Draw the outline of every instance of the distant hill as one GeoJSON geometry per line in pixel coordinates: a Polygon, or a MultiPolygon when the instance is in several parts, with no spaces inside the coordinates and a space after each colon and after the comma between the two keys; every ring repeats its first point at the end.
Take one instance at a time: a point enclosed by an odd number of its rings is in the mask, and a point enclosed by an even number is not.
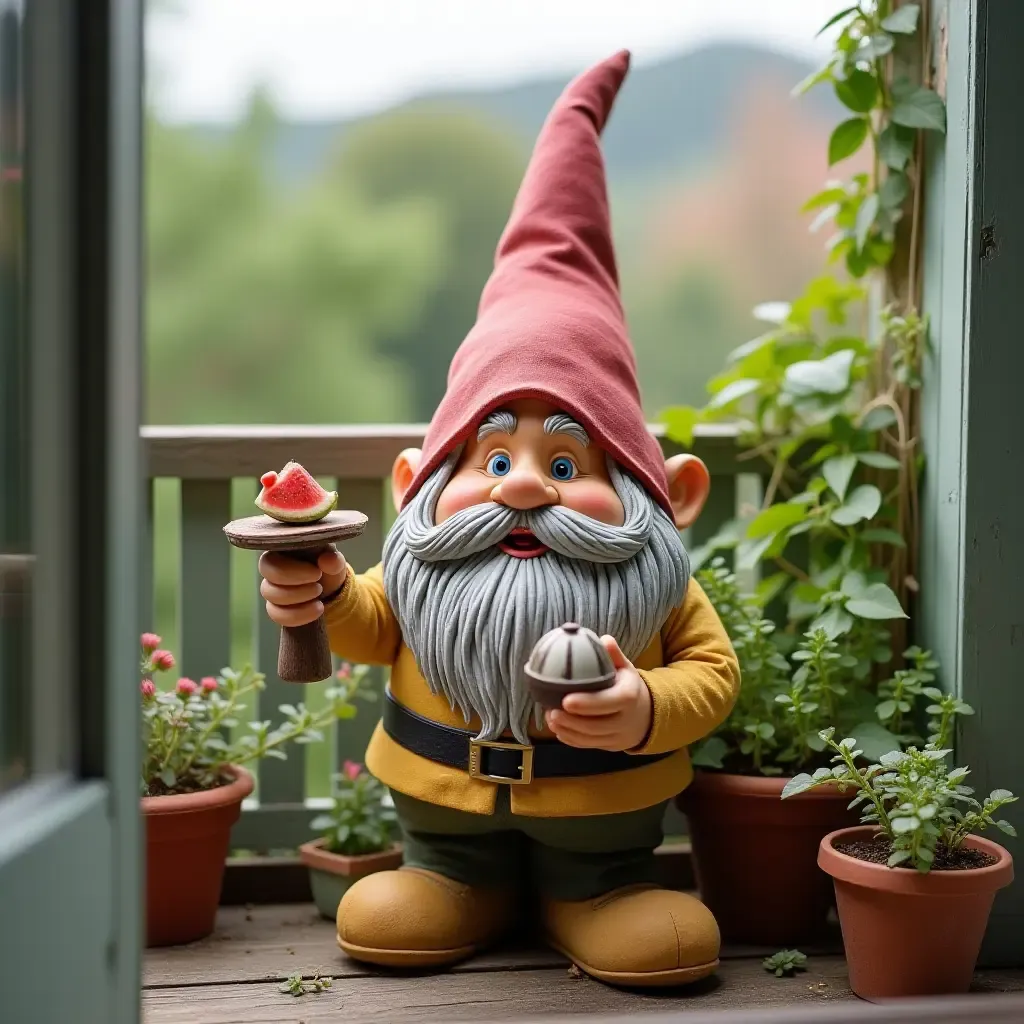
{"type": "MultiPolygon", "coordinates": [[[[603,141],[610,179],[617,183],[651,180],[701,164],[718,148],[735,100],[758,82],[768,79],[793,86],[813,70],[810,64],[766,48],[732,43],[710,45],[652,64],[634,67],[619,97],[603,141]]],[[[412,99],[396,109],[468,109],[496,119],[531,145],[554,101],[569,79],[565,77],[539,79],[510,87],[433,93],[412,99]]],[[[347,130],[363,118],[338,121],[281,122],[273,151],[274,164],[284,181],[293,181],[314,173],[347,130]]],[[[807,112],[835,121],[839,107],[831,91],[820,87],[798,101],[807,112]]],[[[225,125],[205,124],[192,126],[202,135],[218,137],[228,129],[225,125]]]]}

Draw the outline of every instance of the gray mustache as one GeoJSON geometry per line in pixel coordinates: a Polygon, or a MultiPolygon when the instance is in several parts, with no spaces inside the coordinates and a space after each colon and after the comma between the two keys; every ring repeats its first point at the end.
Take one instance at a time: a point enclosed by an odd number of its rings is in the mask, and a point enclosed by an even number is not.
{"type": "Polygon", "coordinates": [[[418,503],[409,508],[404,540],[410,553],[423,561],[434,562],[466,558],[500,544],[514,529],[528,529],[545,546],[564,557],[608,564],[625,561],[635,556],[649,541],[654,524],[653,515],[665,513],[648,501],[638,500],[636,488],[621,487],[621,471],[611,461],[609,468],[625,509],[625,523],[621,526],[607,524],[562,506],[548,506],[527,510],[517,510],[490,502],[463,509],[436,525],[424,516],[424,510],[432,512],[433,502],[418,503]]]}

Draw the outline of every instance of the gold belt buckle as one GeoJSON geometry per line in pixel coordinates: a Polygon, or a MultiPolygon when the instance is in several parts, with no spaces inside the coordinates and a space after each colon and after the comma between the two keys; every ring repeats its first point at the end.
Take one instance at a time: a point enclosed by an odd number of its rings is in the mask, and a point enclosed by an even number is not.
{"type": "Polygon", "coordinates": [[[529,784],[533,778],[534,746],[516,743],[478,740],[472,739],[470,743],[468,770],[470,777],[501,783],[513,785],[529,784]],[[482,750],[484,748],[515,750],[522,752],[522,762],[520,767],[521,777],[517,778],[487,774],[482,771],[482,750]]]}

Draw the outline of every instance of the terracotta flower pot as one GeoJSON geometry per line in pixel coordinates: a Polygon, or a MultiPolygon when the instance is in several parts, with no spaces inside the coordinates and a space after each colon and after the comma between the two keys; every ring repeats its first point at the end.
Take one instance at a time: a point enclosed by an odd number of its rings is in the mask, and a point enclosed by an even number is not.
{"type": "Polygon", "coordinates": [[[141,807],[146,829],[146,875],[147,947],[177,945],[203,938],[213,931],[229,846],[230,832],[240,815],[242,802],[254,789],[254,778],[243,768],[232,766],[233,782],[214,789],[196,793],[142,798],[141,807]]]}
{"type": "Polygon", "coordinates": [[[333,853],[323,849],[323,839],[318,839],[300,846],[300,860],[309,868],[311,885],[314,901],[322,917],[331,920],[336,918],[338,905],[346,891],[357,879],[379,871],[396,869],[401,865],[403,857],[401,844],[395,844],[389,849],[375,853],[350,856],[333,853]]]}
{"type": "Polygon", "coordinates": [[[996,863],[981,868],[958,870],[934,870],[924,875],[911,868],[892,868],[852,857],[835,850],[834,844],[868,839],[876,832],[870,825],[836,831],[821,839],[817,864],[833,878],[852,991],[866,1000],[965,993],[969,989],[996,891],[1013,881],[1012,856],[1002,846],[978,836],[967,836],[963,845],[996,856],[996,863]]]}
{"type": "Polygon", "coordinates": [[[819,937],[825,930],[834,895],[828,878],[817,869],[816,859],[821,838],[833,830],[858,823],[858,814],[846,808],[853,796],[826,786],[783,801],[781,795],[786,779],[697,770],[692,784],[677,797],[677,804],[688,818],[695,874],[701,898],[715,916],[723,937],[732,942],[778,947],[795,945],[819,937]]]}

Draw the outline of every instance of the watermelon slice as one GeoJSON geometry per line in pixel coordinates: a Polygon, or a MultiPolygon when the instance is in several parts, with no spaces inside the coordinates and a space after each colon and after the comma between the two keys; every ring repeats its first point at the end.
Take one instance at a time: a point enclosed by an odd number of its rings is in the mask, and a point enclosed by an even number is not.
{"type": "Polygon", "coordinates": [[[322,519],[336,507],[338,496],[336,491],[327,492],[299,463],[289,461],[279,473],[271,471],[261,477],[262,488],[255,503],[265,514],[283,522],[302,523],[311,523],[322,519]]]}

